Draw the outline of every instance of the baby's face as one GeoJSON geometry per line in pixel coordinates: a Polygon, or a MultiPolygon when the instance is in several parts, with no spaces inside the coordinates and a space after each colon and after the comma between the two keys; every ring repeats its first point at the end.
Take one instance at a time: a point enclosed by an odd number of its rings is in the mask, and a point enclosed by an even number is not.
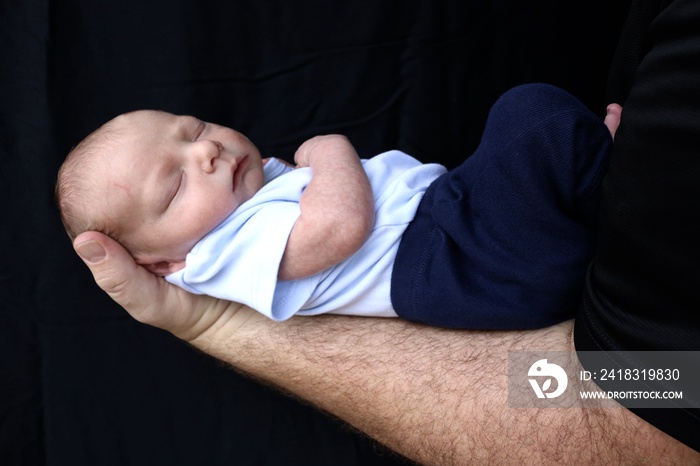
{"type": "Polygon", "coordinates": [[[159,273],[169,273],[183,267],[185,257],[194,244],[258,191],[264,182],[260,152],[244,135],[226,127],[204,122],[190,116],[179,116],[157,111],[144,111],[118,117],[115,122],[126,130],[126,136],[118,133],[119,150],[106,161],[107,195],[111,199],[109,207],[125,216],[125,233],[133,243],[141,245],[146,253],[136,255],[137,263],[150,264],[166,261],[172,265],[159,273]]]}

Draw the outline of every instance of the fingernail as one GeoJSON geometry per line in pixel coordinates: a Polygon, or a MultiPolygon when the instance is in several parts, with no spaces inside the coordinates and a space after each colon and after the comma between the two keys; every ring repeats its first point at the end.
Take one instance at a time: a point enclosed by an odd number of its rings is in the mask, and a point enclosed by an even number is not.
{"type": "Polygon", "coordinates": [[[99,262],[106,257],[106,252],[103,247],[93,240],[89,240],[75,246],[75,249],[81,258],[90,263],[95,263],[99,262]]]}

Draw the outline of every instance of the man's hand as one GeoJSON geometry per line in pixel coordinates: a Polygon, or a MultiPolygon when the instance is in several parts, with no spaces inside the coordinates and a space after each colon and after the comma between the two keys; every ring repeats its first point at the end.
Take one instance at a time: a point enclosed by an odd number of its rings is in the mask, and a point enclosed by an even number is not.
{"type": "Polygon", "coordinates": [[[200,295],[191,295],[138,266],[119,244],[99,233],[87,232],[75,238],[75,249],[90,268],[98,285],[138,320],[169,331],[236,368],[282,388],[330,412],[411,459],[428,464],[699,464],[699,454],[662,433],[624,409],[515,409],[507,406],[508,351],[573,351],[571,322],[540,330],[519,332],[477,332],[455,331],[420,326],[398,319],[355,318],[342,316],[296,317],[278,324],[245,307],[200,295]]]}
{"type": "Polygon", "coordinates": [[[124,308],[137,320],[169,331],[178,337],[194,344],[206,350],[206,342],[214,338],[228,338],[232,335],[216,335],[220,332],[234,333],[253,315],[258,315],[255,311],[239,304],[218,300],[207,296],[191,294],[152,274],[138,264],[121,245],[106,235],[96,232],[85,232],[78,236],[73,243],[76,251],[90,269],[96,282],[110,297],[124,308]]]}
{"type": "Polygon", "coordinates": [[[622,108],[619,104],[613,103],[606,108],[606,116],[604,120],[604,123],[610,132],[610,133],[614,141],[616,133],[620,123],[622,111],[622,108]]]}

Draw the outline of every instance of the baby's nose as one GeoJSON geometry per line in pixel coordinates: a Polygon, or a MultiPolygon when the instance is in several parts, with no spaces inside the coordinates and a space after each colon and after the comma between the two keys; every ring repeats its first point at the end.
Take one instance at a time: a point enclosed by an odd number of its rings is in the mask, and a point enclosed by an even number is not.
{"type": "Polygon", "coordinates": [[[195,157],[197,157],[198,162],[203,170],[207,173],[212,173],[215,169],[215,161],[218,157],[223,149],[222,143],[212,140],[202,140],[195,143],[195,157]]]}

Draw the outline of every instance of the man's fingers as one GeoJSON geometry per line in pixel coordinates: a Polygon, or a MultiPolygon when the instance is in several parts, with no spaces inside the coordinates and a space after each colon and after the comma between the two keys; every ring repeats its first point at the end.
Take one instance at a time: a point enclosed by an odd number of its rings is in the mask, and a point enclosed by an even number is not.
{"type": "Polygon", "coordinates": [[[84,232],[74,240],[74,249],[90,269],[98,286],[138,321],[164,329],[188,341],[211,338],[216,334],[232,334],[255,312],[238,304],[220,300],[201,295],[193,295],[155,275],[137,264],[132,257],[120,244],[109,237],[98,232],[84,232]]]}
{"type": "Polygon", "coordinates": [[[606,108],[606,116],[604,122],[611,134],[614,139],[621,120],[622,108],[619,104],[613,103],[606,108]]]}
{"type": "Polygon", "coordinates": [[[163,303],[163,286],[159,282],[159,278],[152,274],[142,267],[138,266],[126,250],[118,243],[107,236],[97,232],[84,232],[74,240],[74,249],[90,269],[97,284],[102,289],[115,301],[123,307],[137,320],[159,326],[158,317],[158,310],[153,306],[163,303]]]}

